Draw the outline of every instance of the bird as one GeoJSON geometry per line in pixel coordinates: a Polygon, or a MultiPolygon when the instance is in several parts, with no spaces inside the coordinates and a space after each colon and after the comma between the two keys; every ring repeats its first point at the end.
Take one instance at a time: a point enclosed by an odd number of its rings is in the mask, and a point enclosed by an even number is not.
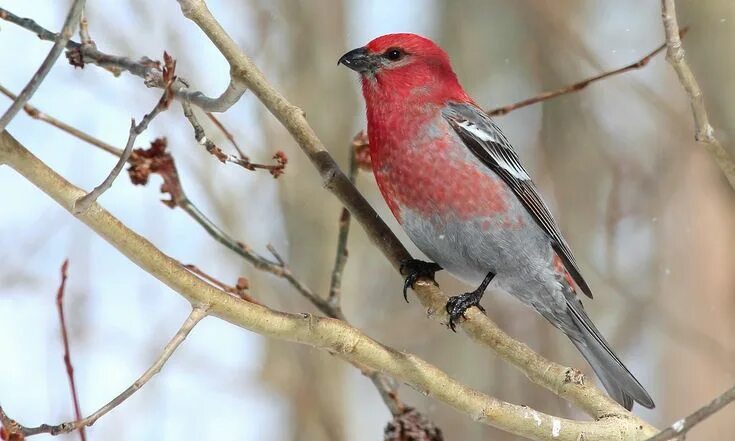
{"type": "Polygon", "coordinates": [[[617,356],[587,314],[577,293],[583,293],[592,299],[592,291],[582,276],[579,266],[557,223],[508,139],[494,122],[462,88],[445,51],[428,38],[412,33],[395,33],[377,37],[364,46],[345,53],[337,62],[359,73],[366,108],[367,128],[372,168],[378,187],[390,210],[411,240],[431,261],[409,259],[401,263],[401,272],[406,275],[403,293],[421,276],[433,279],[436,272],[443,269],[478,289],[449,298],[446,306],[451,330],[463,318],[466,310],[473,306],[485,311],[480,302],[487,287],[507,292],[532,308],[568,337],[588,362],[612,398],[630,411],[634,401],[647,408],[655,408],[651,396],[617,356]]]}

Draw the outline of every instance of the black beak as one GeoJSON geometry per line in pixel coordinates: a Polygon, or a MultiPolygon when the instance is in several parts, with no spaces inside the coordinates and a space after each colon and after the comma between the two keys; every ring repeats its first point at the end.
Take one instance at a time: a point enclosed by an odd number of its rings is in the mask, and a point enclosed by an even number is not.
{"type": "Polygon", "coordinates": [[[379,67],[380,63],[375,57],[369,54],[367,49],[363,47],[349,51],[339,59],[337,65],[341,64],[359,73],[374,72],[379,67]]]}

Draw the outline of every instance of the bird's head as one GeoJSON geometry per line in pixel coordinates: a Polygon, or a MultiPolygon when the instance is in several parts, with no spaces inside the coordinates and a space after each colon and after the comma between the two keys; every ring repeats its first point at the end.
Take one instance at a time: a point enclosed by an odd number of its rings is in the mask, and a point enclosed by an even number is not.
{"type": "Polygon", "coordinates": [[[458,81],[445,51],[432,41],[419,35],[407,33],[386,34],[370,41],[367,45],[347,52],[337,62],[361,74],[364,95],[370,106],[371,98],[378,98],[382,101],[390,97],[403,100],[415,96],[437,102],[453,99],[462,100],[467,98],[458,81]]]}

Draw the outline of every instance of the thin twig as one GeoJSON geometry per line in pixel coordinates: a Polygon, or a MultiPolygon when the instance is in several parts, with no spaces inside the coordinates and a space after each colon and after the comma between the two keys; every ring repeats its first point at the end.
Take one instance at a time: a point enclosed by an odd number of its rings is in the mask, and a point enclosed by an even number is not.
{"type": "Polygon", "coordinates": [[[231,132],[230,132],[218,118],[216,118],[214,114],[210,112],[205,113],[213,123],[220,129],[230,142],[241,157],[247,157],[243,152],[243,150],[239,146],[231,132]]]}
{"type": "MultiPolygon", "coordinates": [[[[340,301],[342,277],[348,256],[347,244],[351,221],[350,211],[343,207],[340,215],[338,239],[335,261],[331,275],[331,280],[328,301],[332,307],[341,309],[340,301]]],[[[348,179],[354,184],[359,169],[356,158],[355,144],[360,136],[359,133],[353,140],[349,149],[349,170],[348,179]]]]}
{"type": "Polygon", "coordinates": [[[667,47],[667,59],[675,71],[681,84],[689,98],[695,126],[695,140],[704,146],[718,165],[732,187],[735,188],[735,162],[730,154],[715,136],[713,128],[710,123],[702,92],[693,72],[685,59],[685,52],[682,45],[676,13],[675,0],[662,0],[662,15],[667,47]]]}
{"type": "Polygon", "coordinates": [[[173,95],[171,87],[176,79],[175,72],[175,61],[164,52],[164,59],[166,59],[166,65],[164,68],[164,76],[167,80],[167,85],[161,97],[152,111],[144,116],[140,123],[136,125],[135,120],[132,118],[127,142],[125,147],[117,162],[111,171],[101,184],[96,187],[89,193],[79,198],[75,204],[74,210],[76,214],[86,211],[103,193],[109,189],[129,159],[136,139],[141,134],[145,131],[152,120],[159,114],[167,109],[170,105],[173,95]]]}
{"type": "Polygon", "coordinates": [[[190,103],[185,100],[182,103],[183,112],[185,116],[190,123],[194,131],[194,136],[196,140],[200,145],[204,146],[206,150],[224,164],[231,163],[238,165],[248,170],[253,171],[257,169],[264,169],[269,171],[274,178],[277,178],[283,174],[287,161],[285,155],[280,151],[275,154],[273,158],[278,162],[273,165],[260,164],[251,162],[248,157],[240,152],[240,156],[231,155],[226,153],[209,138],[207,137],[203,128],[194,113],[190,103]]]}
{"type": "Polygon", "coordinates": [[[262,304],[247,293],[247,289],[249,288],[249,282],[247,278],[243,277],[239,277],[236,285],[232,286],[225,283],[206,273],[193,264],[182,264],[182,266],[198,276],[224,291],[232,294],[237,297],[250,302],[261,305],[262,304]]]}
{"type": "Polygon", "coordinates": [[[140,389],[160,371],[172,355],[188,336],[191,331],[207,314],[207,308],[199,306],[195,306],[188,317],[174,336],[168,343],[154,363],[129,387],[94,413],[84,418],[55,425],[43,424],[37,427],[26,427],[8,418],[0,406],[0,419],[6,427],[10,425],[18,433],[25,437],[41,434],[59,435],[82,429],[92,425],[100,418],[118,406],[140,389]]]}
{"type": "MultiPolygon", "coordinates": [[[[0,132],[4,130],[7,125],[29,100],[38,88],[48,74],[73,34],[79,22],[81,14],[86,0],[74,0],[68,13],[61,31],[54,39],[54,43],[51,49],[39,68],[28,83],[21,92],[18,97],[0,118],[0,132]]],[[[0,18],[4,18],[2,12],[0,8],[0,18]]]]}
{"type": "Polygon", "coordinates": [[[372,382],[378,391],[383,401],[386,405],[393,416],[400,415],[406,407],[399,398],[397,393],[398,383],[390,377],[377,371],[373,371],[369,376],[372,382]]]}
{"type": "MultiPolygon", "coordinates": [[[[160,63],[147,57],[143,57],[136,61],[128,57],[112,55],[100,51],[93,45],[84,45],[69,39],[65,44],[68,51],[67,56],[74,65],[81,67],[86,63],[94,64],[107,70],[117,76],[122,72],[127,72],[144,80],[144,84],[148,87],[166,88],[166,83],[160,70],[160,63]]],[[[177,99],[186,100],[208,112],[225,112],[240,99],[247,89],[243,83],[233,80],[228,85],[226,89],[219,97],[211,98],[198,91],[189,91],[186,82],[179,78],[173,85],[172,89],[177,99]]],[[[3,8],[0,8],[0,18],[35,33],[40,39],[48,41],[56,41],[58,35],[41,26],[32,19],[19,17],[3,8]]]]}
{"type": "MultiPolygon", "coordinates": [[[[66,285],[69,260],[65,259],[61,267],[61,280],[56,297],[56,303],[59,319],[64,350],[64,362],[69,383],[73,402],[75,417],[77,421],[82,418],[76,385],[75,381],[73,365],[71,359],[71,355],[63,304],[63,300],[66,285]]],[[[80,428],[79,433],[81,441],[86,441],[86,436],[84,428],[80,428]]]]}
{"type": "MultiPolygon", "coordinates": [[[[666,48],[666,43],[664,43],[637,61],[621,68],[605,72],[567,86],[551,91],[544,92],[537,95],[509,105],[487,111],[488,115],[493,116],[501,116],[518,109],[544,101],[563,95],[576,92],[587,87],[592,83],[633,70],[642,68],[648,64],[650,60],[666,48]]],[[[681,38],[688,31],[688,27],[681,30],[681,38]]]]}
{"type": "MultiPolygon", "coordinates": [[[[29,104],[23,106],[24,111],[32,118],[45,122],[81,140],[93,145],[118,157],[122,155],[123,150],[113,146],[90,135],[41,111],[37,108],[29,104]]],[[[0,84],[0,92],[12,100],[17,99],[17,96],[0,84]]]]}
{"type": "Polygon", "coordinates": [[[104,180],[90,192],[79,198],[75,204],[74,211],[78,214],[88,209],[91,205],[100,196],[112,186],[112,184],[122,170],[124,166],[127,162],[132,152],[133,146],[138,134],[142,132],[138,130],[134,119],[131,119],[131,124],[126,145],[116,164],[104,180]]]}
{"type": "Polygon", "coordinates": [[[86,12],[83,8],[82,12],[79,25],[79,33],[81,45],[93,45],[94,43],[90,36],[88,26],[88,21],[86,16],[86,12]]]}
{"type": "Polygon", "coordinates": [[[735,386],[733,386],[705,406],[699,409],[690,415],[674,423],[668,428],[656,435],[646,441],[665,441],[670,440],[676,437],[682,437],[696,425],[720,410],[735,400],[735,386]]]}

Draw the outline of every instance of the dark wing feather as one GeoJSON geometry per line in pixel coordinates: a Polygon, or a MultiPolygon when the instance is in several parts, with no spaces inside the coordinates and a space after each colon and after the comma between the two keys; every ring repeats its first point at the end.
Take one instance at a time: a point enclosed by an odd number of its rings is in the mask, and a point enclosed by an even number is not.
{"type": "Polygon", "coordinates": [[[551,239],[553,248],[562,260],[565,267],[581,290],[591,298],[591,290],[584,280],[571,250],[561,233],[557,224],[546,205],[541,198],[533,182],[521,164],[516,153],[504,135],[491,119],[480,109],[473,105],[458,103],[450,103],[443,111],[443,115],[473,154],[481,161],[501,177],[511,188],[522,203],[539,225],[551,239]]]}

